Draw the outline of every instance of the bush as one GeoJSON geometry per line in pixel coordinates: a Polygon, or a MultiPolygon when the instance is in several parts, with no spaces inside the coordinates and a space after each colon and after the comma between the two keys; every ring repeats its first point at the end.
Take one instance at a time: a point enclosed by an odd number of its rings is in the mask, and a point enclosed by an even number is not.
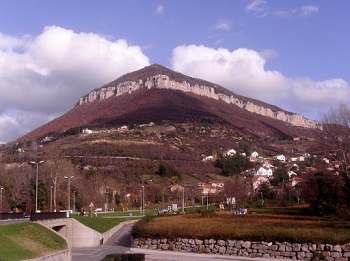
{"type": "Polygon", "coordinates": [[[106,256],[105,257],[105,258],[100,261],[144,261],[145,259],[145,254],[139,253],[133,253],[131,254],[110,254],[106,256]]]}

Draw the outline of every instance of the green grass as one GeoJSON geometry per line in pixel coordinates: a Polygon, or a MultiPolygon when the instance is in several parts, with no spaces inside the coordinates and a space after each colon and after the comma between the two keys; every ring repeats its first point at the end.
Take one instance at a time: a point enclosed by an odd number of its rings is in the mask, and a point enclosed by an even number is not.
{"type": "Polygon", "coordinates": [[[48,229],[36,223],[29,223],[22,223],[0,226],[0,260],[5,261],[13,261],[33,258],[50,254],[62,250],[67,249],[67,245],[64,239],[48,229]]]}
{"type": "Polygon", "coordinates": [[[118,216],[114,214],[114,215],[109,213],[105,214],[100,213],[96,217],[94,214],[91,218],[91,216],[72,215],[72,218],[76,219],[78,221],[88,227],[101,233],[107,232],[107,231],[121,223],[127,221],[135,219],[139,219],[141,217],[131,217],[133,218],[128,217],[122,218],[124,217],[118,217],[118,216]]]}

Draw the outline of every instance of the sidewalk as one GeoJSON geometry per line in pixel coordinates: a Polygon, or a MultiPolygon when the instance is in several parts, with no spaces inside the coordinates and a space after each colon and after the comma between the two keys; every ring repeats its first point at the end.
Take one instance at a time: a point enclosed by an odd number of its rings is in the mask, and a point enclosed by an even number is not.
{"type": "Polygon", "coordinates": [[[189,253],[185,252],[167,251],[153,250],[137,248],[130,248],[130,252],[135,253],[145,253],[145,261],[181,261],[199,261],[222,260],[237,260],[248,261],[246,260],[255,261],[266,261],[277,260],[270,258],[257,258],[259,257],[254,258],[237,256],[231,256],[215,254],[209,254],[189,253]]]}

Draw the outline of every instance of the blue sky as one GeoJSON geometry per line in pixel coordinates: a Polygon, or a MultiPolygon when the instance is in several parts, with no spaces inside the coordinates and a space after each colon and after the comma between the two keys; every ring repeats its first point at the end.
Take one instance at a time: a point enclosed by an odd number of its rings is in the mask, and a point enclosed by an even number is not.
{"type": "Polygon", "coordinates": [[[349,103],[350,85],[349,64],[350,28],[348,24],[348,12],[350,8],[350,0],[331,1],[317,0],[170,0],[157,1],[153,0],[98,1],[80,0],[73,1],[21,0],[0,0],[0,142],[11,141],[70,110],[82,95],[129,72],[142,68],[147,65],[157,63],[191,76],[214,82],[238,94],[262,100],[312,119],[319,119],[319,115],[342,102],[349,103]]]}

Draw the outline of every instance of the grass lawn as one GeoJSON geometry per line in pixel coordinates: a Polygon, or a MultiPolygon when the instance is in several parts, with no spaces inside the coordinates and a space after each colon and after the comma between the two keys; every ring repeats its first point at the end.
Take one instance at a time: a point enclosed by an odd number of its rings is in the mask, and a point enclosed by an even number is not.
{"type": "Polygon", "coordinates": [[[67,249],[66,241],[62,238],[39,224],[26,222],[27,223],[22,223],[0,226],[0,260],[5,261],[13,261],[33,258],[50,254],[62,250],[67,249]]]}
{"type": "Polygon", "coordinates": [[[131,217],[133,218],[128,217],[122,218],[124,217],[118,217],[117,215],[109,213],[104,214],[100,213],[96,216],[95,215],[91,216],[93,217],[89,216],[71,215],[73,216],[71,217],[75,219],[86,226],[99,232],[102,233],[106,232],[115,226],[123,222],[135,219],[139,219],[141,217],[131,217]]]}
{"type": "Polygon", "coordinates": [[[282,214],[258,213],[243,215],[235,215],[225,212],[219,212],[215,213],[192,214],[169,216],[161,216],[154,218],[146,218],[134,225],[133,232],[134,237],[168,238],[177,239],[175,238],[222,239],[236,239],[256,241],[260,240],[269,242],[280,241],[296,242],[305,243],[309,242],[316,243],[342,244],[350,242],[350,220],[343,220],[300,215],[292,214],[282,214]]]}

